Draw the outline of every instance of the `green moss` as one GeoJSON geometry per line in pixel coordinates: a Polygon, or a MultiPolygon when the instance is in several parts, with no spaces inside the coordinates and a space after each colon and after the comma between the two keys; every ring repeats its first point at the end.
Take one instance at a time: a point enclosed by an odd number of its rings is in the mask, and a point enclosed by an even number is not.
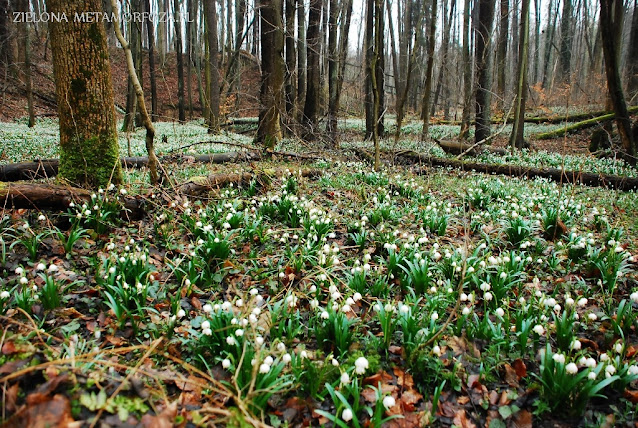
{"type": "Polygon", "coordinates": [[[78,79],[76,78],[71,80],[71,90],[76,94],[81,94],[85,92],[86,92],[86,81],[83,79],[78,79]]]}
{"type": "Polygon", "coordinates": [[[59,178],[63,180],[79,186],[93,188],[106,187],[110,181],[116,184],[121,183],[122,179],[117,138],[112,134],[102,134],[79,142],[80,136],[74,135],[71,142],[61,147],[59,171],[59,178]]]}

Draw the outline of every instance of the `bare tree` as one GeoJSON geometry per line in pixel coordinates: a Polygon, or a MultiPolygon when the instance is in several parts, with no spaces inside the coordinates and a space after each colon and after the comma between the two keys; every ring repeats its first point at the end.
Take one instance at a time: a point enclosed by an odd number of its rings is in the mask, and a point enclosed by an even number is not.
{"type": "Polygon", "coordinates": [[[183,52],[182,29],[182,22],[180,10],[180,0],[174,0],[174,10],[175,42],[175,49],[177,60],[178,86],[178,118],[180,122],[184,122],[186,120],[185,113],[184,75],[183,52]]]}
{"type": "Polygon", "coordinates": [[[494,14],[494,0],[478,0],[478,6],[479,10],[478,15],[478,21],[475,32],[476,38],[475,56],[477,77],[476,100],[476,121],[475,140],[477,143],[487,141],[491,135],[491,117],[490,110],[491,88],[490,57],[491,37],[494,14]]]}
{"type": "Polygon", "coordinates": [[[208,62],[207,66],[208,74],[207,72],[208,115],[206,118],[209,132],[214,133],[219,130],[220,112],[220,89],[219,76],[218,53],[218,42],[217,19],[216,5],[214,0],[204,0],[204,11],[206,26],[206,33],[208,50],[207,55],[208,62]]]}
{"type": "Polygon", "coordinates": [[[261,0],[260,7],[261,33],[261,85],[260,96],[261,106],[257,133],[255,141],[267,148],[274,148],[275,144],[281,137],[280,115],[283,108],[284,63],[283,55],[284,47],[283,6],[283,0],[261,0]]]}
{"type": "Polygon", "coordinates": [[[306,137],[313,140],[316,136],[318,120],[320,95],[320,55],[321,41],[320,28],[321,12],[324,0],[311,0],[309,6],[309,21],[306,41],[307,45],[307,78],[306,95],[304,107],[304,118],[303,123],[306,129],[306,137]]]}
{"type": "Polygon", "coordinates": [[[463,104],[462,117],[459,138],[462,139],[467,139],[469,133],[472,98],[472,66],[470,52],[470,33],[471,5],[471,0],[464,0],[463,38],[462,57],[463,69],[463,104]]]}
{"type": "Polygon", "coordinates": [[[520,35],[520,42],[518,56],[517,85],[516,88],[515,111],[515,118],[510,140],[510,144],[512,148],[522,148],[527,145],[524,139],[525,107],[526,104],[527,92],[528,60],[529,56],[529,10],[530,0],[522,0],[521,10],[520,35]]]}
{"type": "Polygon", "coordinates": [[[631,129],[631,123],[624,96],[619,68],[620,38],[617,36],[621,33],[619,30],[622,26],[624,11],[623,0],[601,0],[600,5],[600,23],[602,43],[609,95],[612,102],[616,118],[616,123],[623,148],[628,156],[628,161],[635,165],[636,161],[636,148],[631,129]]]}

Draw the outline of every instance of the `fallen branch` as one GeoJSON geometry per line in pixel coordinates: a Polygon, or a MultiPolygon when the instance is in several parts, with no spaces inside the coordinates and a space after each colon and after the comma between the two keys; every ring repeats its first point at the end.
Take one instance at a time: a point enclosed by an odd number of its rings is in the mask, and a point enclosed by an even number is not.
{"type": "MultiPolygon", "coordinates": [[[[36,183],[6,183],[0,182],[0,199],[3,209],[18,209],[18,208],[29,209],[66,211],[71,202],[78,203],[90,202],[93,192],[88,190],[68,186],[36,183]]],[[[119,196],[124,209],[121,216],[133,219],[140,219],[145,216],[144,201],[139,199],[119,196]]]]}
{"type": "MultiPolygon", "coordinates": [[[[537,134],[531,137],[538,140],[551,139],[561,137],[579,130],[598,125],[603,122],[609,121],[615,119],[615,113],[608,113],[603,115],[584,120],[568,126],[562,127],[556,130],[537,134]]],[[[628,109],[629,114],[638,112],[638,106],[633,106],[628,109]]]]}
{"type": "Polygon", "coordinates": [[[281,176],[289,172],[306,177],[316,177],[323,174],[322,170],[312,169],[305,169],[300,171],[290,170],[286,168],[279,168],[277,169],[271,169],[258,172],[247,172],[224,174],[215,174],[204,177],[193,177],[186,182],[179,186],[176,190],[180,193],[190,196],[201,196],[213,190],[232,184],[237,185],[246,184],[253,180],[261,182],[269,182],[271,178],[281,176]]]}
{"type": "MultiPolygon", "coordinates": [[[[478,163],[430,157],[424,154],[413,152],[405,152],[400,155],[413,162],[426,164],[430,166],[451,167],[467,171],[472,171],[489,174],[498,174],[516,177],[533,178],[546,178],[556,182],[583,185],[593,187],[604,187],[624,191],[638,190],[638,177],[625,177],[613,175],[598,174],[576,171],[568,171],[552,168],[537,168],[512,165],[478,163]]],[[[428,166],[417,173],[426,174],[429,170],[428,166]]]]}
{"type": "Polygon", "coordinates": [[[502,148],[495,148],[483,145],[487,141],[482,141],[478,143],[472,144],[457,141],[445,140],[437,140],[433,140],[440,146],[442,150],[449,154],[459,155],[461,157],[467,154],[473,155],[477,155],[487,151],[488,152],[500,155],[508,154],[506,150],[502,148]]]}

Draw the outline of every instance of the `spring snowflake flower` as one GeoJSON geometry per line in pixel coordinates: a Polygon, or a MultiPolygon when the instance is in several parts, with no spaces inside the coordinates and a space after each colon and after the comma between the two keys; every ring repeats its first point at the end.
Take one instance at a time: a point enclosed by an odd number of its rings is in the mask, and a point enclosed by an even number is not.
{"type": "Polygon", "coordinates": [[[282,356],[282,361],[286,364],[290,363],[291,359],[292,359],[290,354],[288,353],[287,353],[282,356]]]}
{"type": "Polygon", "coordinates": [[[614,375],[616,371],[616,370],[615,366],[611,365],[607,365],[605,368],[605,374],[607,378],[608,378],[614,375]]]}
{"type": "Polygon", "coordinates": [[[186,313],[184,309],[179,309],[176,315],[178,319],[179,318],[183,318],[186,314],[186,313]]]}
{"type": "Polygon", "coordinates": [[[632,292],[630,296],[631,300],[635,303],[638,303],[638,292],[634,292],[633,293],[632,292]]]}
{"type": "Polygon", "coordinates": [[[575,339],[571,344],[571,349],[574,350],[580,350],[582,345],[581,346],[581,342],[577,339],[575,339]]]}
{"type": "Polygon", "coordinates": [[[271,366],[267,364],[265,362],[260,365],[259,370],[260,373],[265,374],[269,372],[271,368],[271,366]]]}
{"type": "Polygon", "coordinates": [[[438,320],[439,316],[437,312],[433,312],[431,315],[431,320],[435,321],[438,320]]]}
{"type": "Polygon", "coordinates": [[[8,299],[10,297],[10,293],[8,291],[4,290],[0,293],[0,299],[8,299]]]}
{"type": "Polygon", "coordinates": [[[558,354],[554,354],[552,357],[553,360],[558,363],[563,364],[565,363],[565,356],[564,354],[556,353],[558,354]]]}
{"type": "Polygon", "coordinates": [[[638,375],[638,366],[636,365],[631,365],[630,367],[629,365],[628,371],[629,375],[638,375]]]}
{"type": "Polygon", "coordinates": [[[226,339],[226,343],[231,346],[236,345],[237,343],[237,342],[233,336],[228,336],[226,339]]]}
{"type": "Polygon", "coordinates": [[[355,362],[355,372],[358,374],[364,374],[367,369],[368,369],[369,365],[369,364],[368,360],[364,357],[359,357],[355,362]]]}
{"type": "Polygon", "coordinates": [[[441,348],[437,345],[435,345],[432,349],[433,354],[440,357],[442,353],[441,348]]]}
{"type": "Polygon", "coordinates": [[[341,375],[340,380],[341,384],[347,384],[350,382],[350,378],[347,372],[343,372],[341,375]]]}
{"type": "Polygon", "coordinates": [[[505,313],[503,309],[499,307],[499,308],[496,309],[496,315],[500,317],[503,317],[505,313]]]}
{"type": "Polygon", "coordinates": [[[567,364],[567,365],[565,368],[566,372],[569,374],[573,375],[577,373],[578,373],[578,368],[576,364],[572,362],[572,363],[567,364]]]}
{"type": "Polygon", "coordinates": [[[623,349],[623,345],[622,342],[618,342],[614,345],[614,349],[617,353],[621,353],[623,349]]]}
{"type": "Polygon", "coordinates": [[[231,361],[228,359],[224,359],[222,362],[222,366],[225,370],[226,369],[230,368],[231,364],[231,361]]]}
{"type": "Polygon", "coordinates": [[[205,304],[202,308],[205,313],[211,313],[213,310],[213,308],[211,304],[205,304]]]}
{"type": "Polygon", "coordinates": [[[341,418],[342,416],[343,421],[348,422],[352,420],[353,418],[353,414],[351,409],[347,408],[343,410],[342,414],[341,418]]]}
{"type": "Polygon", "coordinates": [[[540,336],[544,335],[545,334],[545,330],[543,326],[539,324],[538,324],[533,327],[533,331],[540,336]]]}
{"type": "Polygon", "coordinates": [[[383,406],[387,409],[389,409],[395,406],[396,402],[394,398],[391,396],[386,396],[383,400],[383,406]]]}
{"type": "Polygon", "coordinates": [[[597,376],[596,373],[597,372],[591,371],[588,375],[588,379],[591,380],[595,380],[597,376]]]}

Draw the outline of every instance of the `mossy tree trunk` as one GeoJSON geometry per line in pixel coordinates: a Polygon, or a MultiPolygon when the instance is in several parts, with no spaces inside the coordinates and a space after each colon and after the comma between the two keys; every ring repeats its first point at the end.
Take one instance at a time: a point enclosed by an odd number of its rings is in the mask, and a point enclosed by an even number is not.
{"type": "MultiPolygon", "coordinates": [[[[107,186],[109,182],[120,184],[122,180],[109,58],[104,27],[102,23],[87,23],[69,18],[69,22],[50,22],[49,26],[58,109],[60,133],[60,157],[59,178],[79,186],[95,188],[107,186]]],[[[49,0],[47,4],[49,12],[58,13],[73,17],[76,13],[102,11],[102,4],[101,0],[49,0]]]]}
{"type": "Polygon", "coordinates": [[[261,79],[260,100],[261,104],[258,128],[255,142],[260,144],[265,148],[273,148],[282,135],[280,120],[281,112],[284,107],[284,60],[283,56],[284,46],[283,7],[283,0],[261,0],[260,5],[261,41],[261,79]]]}

